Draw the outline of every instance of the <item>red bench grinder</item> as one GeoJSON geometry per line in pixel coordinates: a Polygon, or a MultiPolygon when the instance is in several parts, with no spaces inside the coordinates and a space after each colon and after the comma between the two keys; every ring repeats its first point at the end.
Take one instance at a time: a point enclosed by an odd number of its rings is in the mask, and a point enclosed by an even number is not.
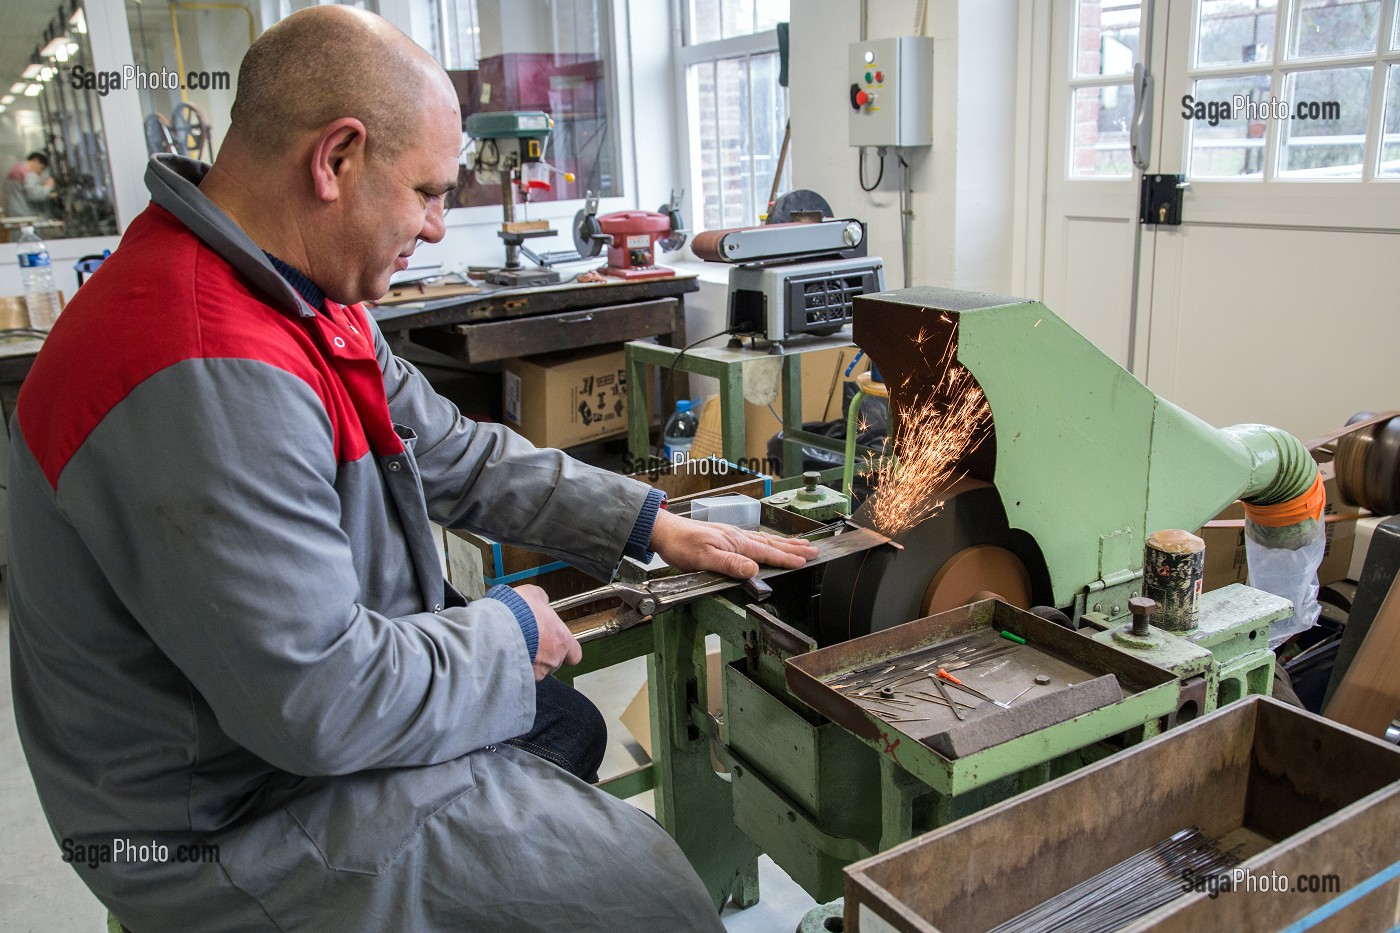
{"type": "Polygon", "coordinates": [[[679,210],[680,194],[673,192],[670,201],[657,212],[635,211],[615,212],[599,217],[597,213],[598,199],[589,194],[585,201],[586,207],[575,216],[574,243],[581,257],[598,256],[606,244],[608,251],[608,265],[600,270],[605,275],[628,280],[637,280],[670,277],[675,274],[672,269],[654,264],[655,248],[659,242],[661,250],[674,251],[683,248],[687,235],[679,210]]]}

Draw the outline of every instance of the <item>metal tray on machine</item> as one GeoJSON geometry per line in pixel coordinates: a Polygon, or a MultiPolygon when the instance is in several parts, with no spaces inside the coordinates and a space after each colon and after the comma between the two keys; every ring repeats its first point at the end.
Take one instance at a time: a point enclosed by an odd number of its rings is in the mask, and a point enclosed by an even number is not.
{"type": "Polygon", "coordinates": [[[1170,672],[994,599],[989,599],[788,659],[786,680],[796,696],[943,794],[956,795],[1164,716],[1177,709],[1178,679],[1170,672]],[[942,701],[917,700],[913,693],[942,696],[933,682],[938,664],[916,672],[916,666],[941,658],[952,658],[942,665],[971,688],[1006,703],[1030,685],[1007,709],[978,699],[947,682],[943,685],[965,715],[960,721],[942,701]],[[900,708],[856,684],[906,680],[893,688],[896,697],[911,705],[900,708]],[[955,670],[958,657],[996,656],[955,670]],[[1025,640],[1023,645],[1000,636],[1003,630],[1025,640]],[[1035,686],[1036,674],[1049,675],[1050,683],[1035,686]]]}

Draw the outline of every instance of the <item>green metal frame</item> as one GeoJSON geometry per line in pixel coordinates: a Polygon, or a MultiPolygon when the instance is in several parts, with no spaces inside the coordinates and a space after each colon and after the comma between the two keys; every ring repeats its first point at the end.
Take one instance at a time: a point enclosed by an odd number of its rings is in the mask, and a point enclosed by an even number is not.
{"type": "MultiPolygon", "coordinates": [[[[624,346],[627,380],[628,430],[629,451],[634,461],[644,460],[652,454],[651,440],[650,383],[647,367],[651,366],[715,378],[720,385],[722,457],[734,464],[748,463],[743,388],[743,366],[762,357],[749,350],[722,348],[703,348],[684,351],[641,341],[632,341],[624,346]]],[[[801,406],[802,390],[800,354],[844,345],[827,341],[787,347],[782,355],[781,381],[783,402],[782,419],[784,440],[783,464],[801,463],[801,448],[806,445],[844,454],[845,442],[803,431],[801,406]]],[[[801,485],[799,469],[774,483],[773,492],[779,492],[801,485]]],[[[842,468],[821,471],[823,483],[841,478],[842,468]]]]}
{"type": "MultiPolygon", "coordinates": [[[[819,902],[839,897],[844,866],[1109,755],[1120,746],[1097,742],[1106,733],[1136,739],[1158,734],[1162,718],[1175,713],[1179,688],[1189,678],[1207,676],[1207,709],[1214,708],[1216,687],[1233,677],[1251,693],[1268,693],[1274,656],[1267,649],[1268,624],[1288,607],[1284,600],[1239,585],[1206,596],[1202,609],[1203,626],[1186,638],[1165,633],[1158,654],[1133,652],[1174,672],[1179,679],[1099,711],[993,747],[961,761],[939,763],[933,755],[892,756],[813,712],[787,689],[783,666],[785,651],[806,650],[800,645],[780,650],[767,642],[753,614],[723,598],[704,598],[669,612],[630,634],[632,640],[611,656],[633,656],[647,650],[654,760],[649,768],[657,818],[678,842],[720,908],[731,895],[739,907],[759,899],[755,857],[765,851],[819,902]],[[719,634],[725,695],[723,727],[707,716],[705,635],[719,634]],[[730,774],[716,774],[711,754],[730,767],[730,774]]],[[[646,788],[645,768],[611,780],[604,788],[623,797],[646,788]]],[[[586,652],[585,665],[601,663],[603,655],[586,652]]]]}

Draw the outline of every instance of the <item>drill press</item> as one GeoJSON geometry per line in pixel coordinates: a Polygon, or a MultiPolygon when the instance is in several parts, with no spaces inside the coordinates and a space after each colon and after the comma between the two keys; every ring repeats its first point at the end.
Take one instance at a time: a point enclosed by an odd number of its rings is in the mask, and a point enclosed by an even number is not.
{"type": "Polygon", "coordinates": [[[561,281],[560,273],[547,269],[526,267],[521,260],[522,247],[527,239],[557,235],[548,221],[516,220],[516,192],[527,205],[533,191],[551,191],[550,174],[559,174],[571,182],[574,176],[546,163],[544,156],[554,121],[542,111],[475,112],[466,119],[465,132],[475,143],[472,170],[479,184],[500,184],[504,222],[497,234],[505,243],[506,265],[486,272],[486,282],[504,286],[553,285],[561,281]]]}

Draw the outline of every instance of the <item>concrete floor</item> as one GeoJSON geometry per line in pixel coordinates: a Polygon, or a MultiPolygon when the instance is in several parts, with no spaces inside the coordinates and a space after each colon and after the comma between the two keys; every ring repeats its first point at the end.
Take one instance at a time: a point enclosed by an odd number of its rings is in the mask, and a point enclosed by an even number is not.
{"type": "MultiPolygon", "coordinates": [[[[8,606],[0,586],[0,919],[5,933],[103,933],[106,911],[63,861],[44,818],[16,735],[10,689],[8,606]]],[[[645,680],[645,660],[640,658],[616,667],[580,678],[577,685],[601,708],[609,724],[609,749],[600,773],[605,777],[634,767],[646,758],[618,717],[645,680]]],[[[815,902],[765,856],[760,862],[761,901],[756,906],[742,911],[726,908],[722,917],[727,930],[737,933],[784,933],[795,928],[815,902]]],[[[632,801],[641,808],[651,812],[650,791],[632,801]]]]}

